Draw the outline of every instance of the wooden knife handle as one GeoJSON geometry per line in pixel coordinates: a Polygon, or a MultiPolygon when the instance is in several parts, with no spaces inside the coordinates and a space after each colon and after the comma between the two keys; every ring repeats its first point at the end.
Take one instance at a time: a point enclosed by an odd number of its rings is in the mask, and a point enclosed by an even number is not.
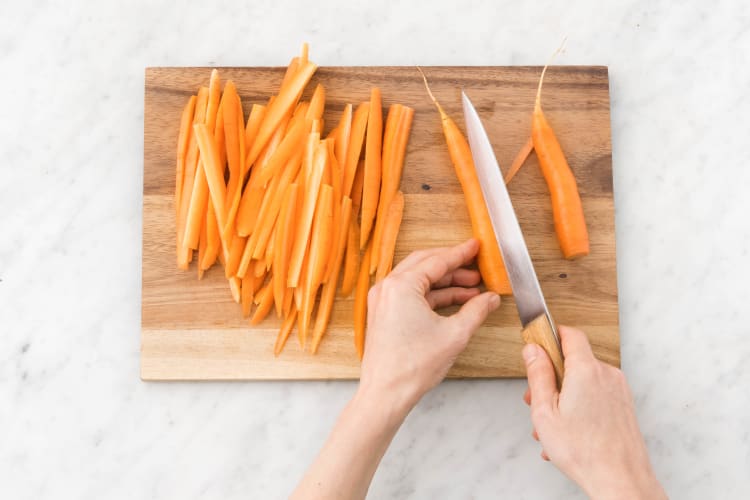
{"type": "Polygon", "coordinates": [[[551,322],[545,314],[541,314],[528,324],[522,331],[522,338],[525,343],[535,343],[541,346],[548,354],[552,362],[555,372],[558,390],[561,388],[564,372],[564,368],[563,357],[556,341],[551,322]]]}

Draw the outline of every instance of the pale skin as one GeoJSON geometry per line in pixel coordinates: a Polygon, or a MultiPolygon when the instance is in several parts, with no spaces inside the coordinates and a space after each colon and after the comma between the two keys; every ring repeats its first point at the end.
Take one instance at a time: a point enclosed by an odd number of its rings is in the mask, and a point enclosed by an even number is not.
{"type": "MultiPolygon", "coordinates": [[[[480,293],[478,272],[464,267],[475,258],[478,248],[477,240],[470,240],[458,246],[420,251],[411,254],[394,268],[390,275],[371,289],[369,294],[367,335],[359,388],[341,414],[328,439],[292,495],[293,499],[363,499],[380,461],[403,421],[424,394],[441,382],[474,333],[490,313],[500,305],[500,296],[490,292],[480,293]],[[458,303],[462,307],[452,316],[441,316],[434,310],[458,303]]],[[[636,421],[630,390],[621,371],[595,359],[584,332],[560,326],[566,374],[561,391],[557,391],[551,362],[545,351],[533,343],[523,349],[530,389],[523,398],[530,406],[535,438],[542,443],[542,458],[549,460],[593,498],[610,499],[667,498],[652,470],[645,445],[636,421]]]]}

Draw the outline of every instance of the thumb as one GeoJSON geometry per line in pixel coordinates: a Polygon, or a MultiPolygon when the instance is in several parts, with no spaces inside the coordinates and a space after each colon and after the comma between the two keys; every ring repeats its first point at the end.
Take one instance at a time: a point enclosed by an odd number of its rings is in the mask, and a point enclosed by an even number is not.
{"type": "Polygon", "coordinates": [[[544,414],[554,409],[556,405],[557,395],[556,379],[552,363],[547,353],[538,344],[530,343],[523,347],[522,354],[525,362],[531,398],[532,419],[536,413],[536,415],[544,414]]]}
{"type": "Polygon", "coordinates": [[[498,308],[500,304],[500,296],[493,292],[486,292],[472,298],[463,305],[458,312],[448,318],[452,325],[453,329],[459,333],[467,341],[485,320],[490,313],[498,308]]]}

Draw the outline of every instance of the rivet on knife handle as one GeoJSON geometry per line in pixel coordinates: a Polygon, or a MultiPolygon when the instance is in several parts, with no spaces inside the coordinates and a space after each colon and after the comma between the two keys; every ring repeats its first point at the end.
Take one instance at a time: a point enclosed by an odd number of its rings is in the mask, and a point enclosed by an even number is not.
{"type": "Polygon", "coordinates": [[[546,314],[541,314],[525,326],[522,331],[522,338],[525,343],[535,343],[541,346],[549,355],[553,365],[556,377],[558,391],[561,387],[564,374],[564,367],[563,358],[554,333],[552,325],[546,314]]]}

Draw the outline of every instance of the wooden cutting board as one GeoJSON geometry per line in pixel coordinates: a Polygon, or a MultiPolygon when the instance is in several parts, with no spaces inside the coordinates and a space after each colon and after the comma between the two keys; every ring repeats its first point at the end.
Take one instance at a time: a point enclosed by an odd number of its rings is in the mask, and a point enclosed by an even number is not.
{"type": "MultiPolygon", "coordinates": [[[[352,338],[352,299],[338,300],[318,356],[302,352],[293,335],[281,356],[274,358],[272,349],[280,322],[274,317],[253,328],[241,316],[239,305],[233,302],[221,268],[213,268],[198,282],[194,264],[188,272],[176,269],[173,201],[176,141],[181,110],[189,96],[208,83],[210,68],[147,68],[145,87],[141,377],[145,380],[280,379],[356,379],[360,369],[352,338]]],[[[542,103],[578,180],[591,239],[591,255],[574,263],[562,259],[554,233],[549,196],[534,153],[508,188],[549,306],[558,323],[580,327],[590,336],[596,357],[619,366],[619,344],[608,80],[607,67],[553,67],[547,72],[542,103]]],[[[416,109],[401,186],[406,198],[406,209],[396,251],[396,262],[415,249],[456,244],[472,236],[463,196],[448,155],[437,113],[426,94],[418,71],[412,67],[320,67],[307,91],[306,99],[318,81],[327,87],[326,131],[335,124],[345,104],[366,101],[372,86],[380,86],[385,107],[396,101],[416,109]]],[[[463,128],[459,89],[464,89],[475,104],[491,138],[501,168],[506,169],[529,135],[532,107],[541,67],[428,67],[424,69],[435,94],[450,115],[463,128]]],[[[449,374],[453,377],[521,377],[525,374],[521,359],[520,324],[512,297],[504,297],[504,303],[476,334],[449,374]]],[[[222,68],[219,75],[236,83],[246,114],[253,103],[264,103],[279,86],[284,68],[222,68]]]]}

